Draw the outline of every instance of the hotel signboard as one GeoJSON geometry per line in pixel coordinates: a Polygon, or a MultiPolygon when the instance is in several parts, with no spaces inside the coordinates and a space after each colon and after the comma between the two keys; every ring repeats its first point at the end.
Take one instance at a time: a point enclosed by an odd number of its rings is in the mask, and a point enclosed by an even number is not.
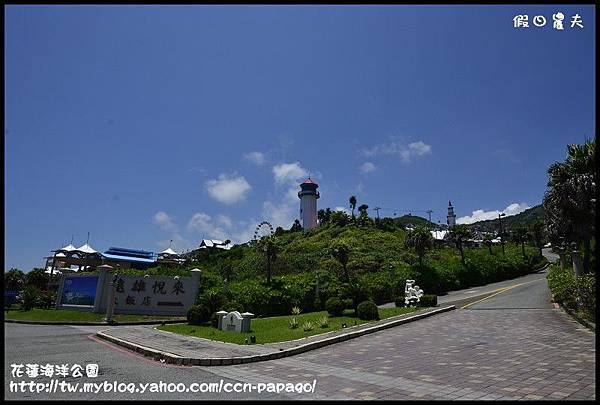
{"type": "Polygon", "coordinates": [[[101,313],[106,312],[111,287],[114,289],[114,314],[120,314],[175,315],[184,316],[197,297],[200,274],[200,270],[192,270],[190,277],[181,277],[138,275],[116,275],[111,273],[108,266],[101,266],[99,275],[71,275],[62,277],[59,288],[56,308],[71,309],[101,313]]]}

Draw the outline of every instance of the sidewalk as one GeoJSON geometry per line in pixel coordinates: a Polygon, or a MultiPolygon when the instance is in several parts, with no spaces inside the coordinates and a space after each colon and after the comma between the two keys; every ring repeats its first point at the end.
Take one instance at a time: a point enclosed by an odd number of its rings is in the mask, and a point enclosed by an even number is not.
{"type": "Polygon", "coordinates": [[[112,328],[98,332],[96,336],[100,338],[161,361],[175,364],[208,366],[237,364],[268,360],[290,356],[358,337],[381,330],[396,326],[455,309],[454,305],[423,309],[413,313],[401,315],[372,323],[355,326],[336,331],[292,341],[267,344],[240,345],[175,334],[170,332],[159,330],[151,326],[124,327],[112,328]]]}

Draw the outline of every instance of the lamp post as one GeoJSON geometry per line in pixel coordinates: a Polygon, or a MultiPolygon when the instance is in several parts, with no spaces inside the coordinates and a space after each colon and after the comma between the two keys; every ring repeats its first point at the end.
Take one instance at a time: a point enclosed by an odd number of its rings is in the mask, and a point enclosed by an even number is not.
{"type": "Polygon", "coordinates": [[[505,213],[500,213],[499,216],[499,224],[501,243],[503,255],[505,255],[504,237],[504,233],[502,227],[501,217],[505,216],[505,213]]]}

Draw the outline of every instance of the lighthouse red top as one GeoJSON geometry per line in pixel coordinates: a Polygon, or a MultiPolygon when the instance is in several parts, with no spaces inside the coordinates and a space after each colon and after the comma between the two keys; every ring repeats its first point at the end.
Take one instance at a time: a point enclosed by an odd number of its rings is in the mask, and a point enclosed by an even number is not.
{"type": "Polygon", "coordinates": [[[315,184],[316,186],[316,183],[309,178],[308,178],[301,184],[315,184]]]}

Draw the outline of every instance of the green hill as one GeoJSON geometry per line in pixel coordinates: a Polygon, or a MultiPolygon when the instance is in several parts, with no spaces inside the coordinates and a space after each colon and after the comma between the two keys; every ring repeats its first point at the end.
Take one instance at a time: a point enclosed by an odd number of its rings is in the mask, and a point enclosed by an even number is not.
{"type": "MultiPolygon", "coordinates": [[[[502,226],[506,229],[510,229],[519,226],[523,226],[528,227],[538,221],[544,221],[544,211],[543,206],[539,204],[515,215],[502,218],[502,226]]],[[[496,232],[499,228],[499,221],[497,217],[496,219],[476,222],[467,226],[471,228],[477,228],[483,231],[496,232]]]]}
{"type": "Polygon", "coordinates": [[[419,216],[409,215],[405,215],[398,218],[394,218],[394,222],[401,225],[401,226],[406,227],[407,225],[411,225],[415,227],[418,226],[424,226],[430,228],[436,228],[436,224],[426,219],[419,216]]]}

